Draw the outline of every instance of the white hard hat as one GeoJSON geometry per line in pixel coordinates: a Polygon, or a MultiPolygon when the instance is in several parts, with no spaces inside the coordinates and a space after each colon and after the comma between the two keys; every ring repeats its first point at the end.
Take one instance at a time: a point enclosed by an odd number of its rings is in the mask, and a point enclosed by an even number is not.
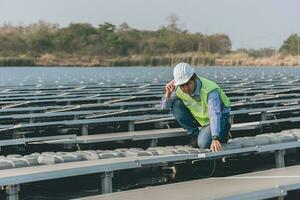
{"type": "Polygon", "coordinates": [[[174,81],[175,79],[175,84],[176,86],[181,85],[189,81],[192,76],[193,76],[194,72],[194,68],[192,67],[187,63],[180,63],[176,65],[173,71],[174,81]]]}

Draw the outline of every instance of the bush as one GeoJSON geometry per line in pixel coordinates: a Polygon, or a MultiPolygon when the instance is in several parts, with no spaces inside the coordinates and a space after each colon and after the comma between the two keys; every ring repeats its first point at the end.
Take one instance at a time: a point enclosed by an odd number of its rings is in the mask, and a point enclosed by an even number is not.
{"type": "Polygon", "coordinates": [[[0,58],[0,66],[34,66],[34,60],[31,58],[19,58],[9,57],[7,58],[0,58]]]}

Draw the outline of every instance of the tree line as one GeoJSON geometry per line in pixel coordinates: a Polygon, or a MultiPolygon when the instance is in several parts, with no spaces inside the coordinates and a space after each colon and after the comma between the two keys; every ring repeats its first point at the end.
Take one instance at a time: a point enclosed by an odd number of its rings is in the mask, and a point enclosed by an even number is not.
{"type": "MultiPolygon", "coordinates": [[[[196,64],[213,65],[219,59],[226,58],[226,55],[235,53],[248,56],[255,59],[258,58],[270,57],[279,53],[283,55],[300,55],[300,36],[297,34],[292,34],[286,39],[278,50],[270,48],[252,49],[248,49],[244,48],[233,51],[231,48],[231,41],[228,35],[224,34],[217,34],[207,35],[200,33],[192,33],[185,29],[178,23],[179,19],[175,16],[170,16],[167,25],[162,26],[156,30],[139,30],[130,26],[126,23],[117,26],[113,24],[106,22],[95,27],[88,23],[72,23],[65,27],[61,27],[57,24],[47,23],[42,21],[25,26],[20,25],[16,26],[9,24],[5,24],[0,27],[0,66],[21,65],[35,65],[39,58],[42,64],[46,64],[60,65],[65,58],[77,58],[75,63],[71,60],[62,65],[74,65],[84,63],[88,65],[160,65],[164,64],[168,65],[183,59],[193,62],[196,64]],[[96,58],[91,63],[88,59],[96,58]]],[[[241,58],[233,57],[237,63],[242,63],[241,58]]]]}
{"type": "Polygon", "coordinates": [[[171,54],[191,52],[213,53],[224,54],[229,53],[231,49],[231,40],[226,34],[220,34],[206,35],[199,33],[191,33],[186,30],[178,28],[175,20],[168,25],[160,27],[157,31],[139,30],[131,27],[125,23],[118,26],[106,22],[95,27],[87,23],[72,23],[67,27],[60,28],[57,24],[52,24],[40,21],[40,22],[26,26],[13,26],[7,23],[0,28],[0,56],[17,56],[21,55],[28,56],[38,56],[46,53],[50,53],[56,55],[84,55],[109,57],[112,56],[153,55],[171,54]]]}

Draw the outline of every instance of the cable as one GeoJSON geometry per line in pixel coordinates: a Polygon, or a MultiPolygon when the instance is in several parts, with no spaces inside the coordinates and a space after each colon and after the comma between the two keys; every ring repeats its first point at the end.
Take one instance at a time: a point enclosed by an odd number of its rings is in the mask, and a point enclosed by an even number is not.
{"type": "Polygon", "coordinates": [[[198,177],[199,178],[208,178],[212,177],[215,172],[216,168],[216,159],[215,158],[211,159],[213,160],[213,166],[211,171],[208,176],[204,176],[200,174],[193,168],[192,167],[193,173],[195,173],[198,177]]]}

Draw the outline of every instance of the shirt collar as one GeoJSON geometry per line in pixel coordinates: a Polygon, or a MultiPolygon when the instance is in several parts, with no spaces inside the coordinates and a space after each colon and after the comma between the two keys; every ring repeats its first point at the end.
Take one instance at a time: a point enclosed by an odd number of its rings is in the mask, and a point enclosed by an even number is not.
{"type": "Polygon", "coordinates": [[[192,93],[191,97],[198,101],[200,100],[200,90],[202,85],[199,79],[196,79],[195,82],[195,90],[193,94],[192,93]]]}

